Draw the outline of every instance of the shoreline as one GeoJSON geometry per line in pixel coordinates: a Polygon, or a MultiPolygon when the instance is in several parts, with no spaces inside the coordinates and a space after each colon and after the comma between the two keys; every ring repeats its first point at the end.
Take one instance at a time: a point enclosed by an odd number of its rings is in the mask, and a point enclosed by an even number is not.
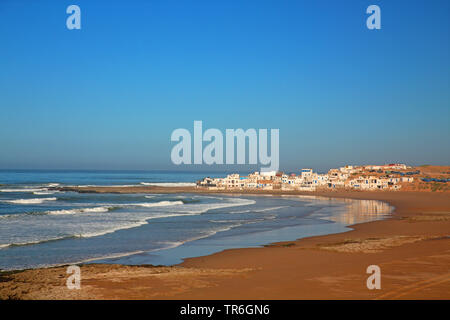
{"type": "MultiPolygon", "coordinates": [[[[180,264],[168,267],[81,264],[84,282],[82,289],[75,292],[66,289],[60,279],[62,274],[66,277],[64,267],[53,267],[0,274],[4,279],[0,284],[0,298],[43,299],[232,299],[360,299],[387,298],[402,299],[419,298],[450,299],[450,198],[448,193],[385,191],[357,191],[305,192],[257,191],[251,192],[218,190],[214,191],[198,189],[191,187],[164,187],[138,186],[134,187],[78,187],[83,192],[110,192],[131,193],[187,193],[259,195],[303,195],[364,200],[384,201],[395,208],[389,217],[382,220],[349,225],[350,231],[274,243],[258,248],[229,249],[205,256],[187,258],[180,264]],[[368,290],[366,286],[366,267],[372,264],[379,264],[382,271],[382,290],[368,290]],[[48,284],[41,291],[42,281],[48,284]],[[45,279],[36,280],[36,274],[45,279]],[[120,281],[108,279],[118,277],[120,281]]],[[[58,188],[67,191],[77,191],[72,188],[58,188]]]]}
{"type": "MultiPolygon", "coordinates": [[[[268,240],[252,244],[243,242],[242,245],[226,247],[226,246],[208,253],[197,252],[197,254],[180,257],[179,262],[168,263],[160,264],[156,262],[146,263],[145,265],[155,266],[156,265],[163,265],[167,267],[181,265],[184,260],[211,255],[225,250],[264,247],[271,246],[275,244],[303,239],[315,236],[322,236],[347,232],[352,230],[352,226],[356,224],[385,219],[389,218],[395,208],[391,206],[386,202],[377,200],[368,200],[385,204],[389,209],[382,209],[383,212],[374,212],[370,209],[353,208],[356,203],[357,208],[361,204],[357,201],[365,201],[361,200],[342,198],[337,201],[346,208],[345,213],[339,213],[339,211],[335,211],[328,217],[320,217],[313,218],[319,220],[323,219],[334,223],[341,224],[342,230],[317,230],[311,234],[302,235],[299,239],[292,235],[301,233],[303,231],[294,232],[290,231],[291,237],[282,237],[284,240],[268,240]],[[363,222],[351,222],[347,220],[340,220],[339,217],[344,218],[343,215],[347,215],[351,217],[353,221],[359,219],[354,215],[359,213],[359,209],[361,209],[363,215],[380,215],[375,220],[371,219],[363,222]],[[351,202],[348,200],[354,200],[357,202],[351,202]]],[[[70,262],[50,264],[44,264],[14,269],[0,269],[0,274],[11,272],[19,272],[28,270],[45,269],[59,267],[66,267],[70,265],[98,264],[129,265],[139,265],[139,263],[130,264],[118,262],[110,262],[107,260],[131,256],[137,254],[158,252],[160,251],[173,249],[186,244],[189,246],[191,242],[211,237],[209,236],[203,236],[195,237],[189,240],[181,241],[179,245],[176,245],[149,250],[107,254],[93,258],[88,258],[70,262]]],[[[241,192],[231,195],[223,192],[217,195],[228,197],[236,196],[241,197],[274,197],[281,200],[299,197],[305,201],[312,200],[311,197],[324,202],[332,200],[334,198],[323,196],[312,196],[276,194],[257,194],[259,193],[246,194],[241,192]]],[[[26,246],[47,242],[58,241],[59,239],[22,244],[5,245],[5,247],[26,246]]],[[[299,225],[281,226],[278,230],[284,230],[291,228],[299,227],[299,225]]],[[[192,192],[186,191],[188,195],[192,195],[192,192]]],[[[197,194],[203,192],[201,189],[197,194]]],[[[167,192],[163,192],[160,194],[167,194],[167,192]]],[[[206,191],[206,195],[211,194],[206,191]]],[[[382,210],[379,206],[377,210],[382,210]]],[[[218,233],[214,231],[213,234],[218,233]]]]}
{"type": "MultiPolygon", "coordinates": [[[[0,269],[0,274],[12,272],[15,273],[30,270],[44,269],[60,267],[66,267],[70,265],[98,264],[127,265],[127,264],[105,262],[103,261],[116,258],[125,257],[145,252],[150,253],[162,250],[171,249],[170,248],[159,248],[148,251],[127,252],[107,255],[94,258],[89,258],[68,263],[59,263],[44,265],[39,265],[26,268],[14,269],[0,269]]],[[[344,229],[340,231],[330,231],[330,233],[317,232],[317,235],[307,235],[300,238],[292,238],[285,240],[263,242],[259,244],[246,246],[243,242],[242,246],[226,248],[221,250],[206,254],[202,254],[181,258],[181,262],[169,264],[162,264],[167,267],[182,265],[184,260],[211,255],[222,251],[236,249],[242,249],[260,247],[267,247],[281,243],[299,240],[317,236],[323,236],[348,232],[353,230],[352,226],[359,224],[371,222],[369,220],[364,222],[357,222],[353,223],[349,222],[342,222],[344,229]]],[[[290,197],[307,197],[316,198],[322,201],[329,201],[332,197],[322,195],[318,196],[314,195],[284,194],[274,194],[270,192],[265,192],[268,194],[260,194],[257,192],[250,193],[238,192],[217,192],[216,195],[221,195],[227,197],[235,196],[265,197],[275,197],[281,199],[285,196],[290,197]]],[[[384,201],[374,200],[373,201],[381,202],[389,206],[389,212],[380,213],[381,217],[372,221],[389,219],[396,208],[384,201]]],[[[201,189],[196,192],[192,192],[192,190],[184,190],[188,194],[213,194],[201,189]]],[[[109,188],[115,188],[110,186],[97,186],[100,188],[108,188],[100,192],[83,192],[86,193],[110,193],[109,188]]],[[[157,189],[153,194],[157,193],[162,194],[173,194],[173,189],[166,193],[164,187],[160,187],[164,189],[157,189]]],[[[348,200],[365,201],[362,199],[343,198],[335,198],[343,201],[348,200]]],[[[26,246],[41,243],[39,242],[27,244],[13,244],[12,246],[26,246]]],[[[347,213],[356,210],[349,207],[349,202],[346,203],[347,213]]],[[[153,266],[158,265],[157,262],[145,265],[153,266]]],[[[129,188],[135,186],[121,186],[121,188],[129,188]]],[[[204,238],[200,237],[192,240],[194,241],[204,238]]],[[[124,190],[123,194],[131,193],[124,190]]],[[[285,226],[280,229],[290,228],[285,226]]],[[[324,220],[329,220],[327,216],[324,220]]],[[[335,214],[335,217],[340,216],[335,214]]],[[[331,221],[338,222],[331,219],[331,221]]],[[[58,241],[57,240],[48,241],[58,241]]],[[[190,241],[185,242],[189,243],[190,241]]],[[[180,244],[184,245],[185,243],[180,244]]]]}

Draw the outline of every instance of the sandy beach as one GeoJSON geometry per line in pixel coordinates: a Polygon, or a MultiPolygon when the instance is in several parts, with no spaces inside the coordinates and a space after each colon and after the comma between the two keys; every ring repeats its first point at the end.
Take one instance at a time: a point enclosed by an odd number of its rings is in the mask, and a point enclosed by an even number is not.
{"type": "MultiPolygon", "coordinates": [[[[391,217],[384,220],[354,225],[349,232],[277,243],[258,248],[231,249],[207,256],[186,259],[183,263],[170,267],[103,265],[81,265],[82,281],[80,290],[68,290],[65,285],[67,276],[65,267],[59,267],[1,273],[0,278],[0,299],[450,299],[450,196],[448,192],[354,192],[350,191],[334,192],[296,192],[258,191],[251,194],[291,194],[385,201],[396,208],[391,217]],[[381,269],[381,290],[369,290],[366,285],[367,274],[365,269],[370,265],[378,265],[381,269]]],[[[186,187],[181,188],[143,187],[101,187],[63,188],[67,190],[82,192],[163,193],[214,193],[206,190],[186,187]]]]}
{"type": "Polygon", "coordinates": [[[60,315],[77,310],[92,317],[85,303],[103,314],[105,310],[132,315],[140,304],[146,317],[175,319],[289,319],[304,316],[308,304],[315,315],[355,313],[354,300],[362,300],[367,307],[361,315],[385,312],[378,305],[398,305],[401,312],[425,309],[430,315],[436,305],[450,303],[450,0],[376,1],[182,1],[60,1],[0,0],[0,239],[0,307],[10,306],[12,315],[31,310],[27,305],[43,305],[46,314],[58,305],[65,310],[60,315]],[[322,308],[327,300],[339,300],[330,308],[322,308]],[[414,300],[428,300],[429,309],[414,300]],[[379,303],[372,300],[397,300],[379,303]]]}

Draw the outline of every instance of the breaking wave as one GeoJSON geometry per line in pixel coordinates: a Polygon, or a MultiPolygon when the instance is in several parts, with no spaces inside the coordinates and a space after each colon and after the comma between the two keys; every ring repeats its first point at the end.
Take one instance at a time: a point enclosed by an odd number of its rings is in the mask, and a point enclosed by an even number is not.
{"type": "Polygon", "coordinates": [[[50,242],[61,240],[79,238],[88,238],[101,236],[112,233],[116,232],[116,231],[134,228],[147,224],[148,224],[148,220],[185,215],[190,215],[188,214],[174,213],[176,214],[164,214],[156,215],[152,216],[142,217],[138,220],[133,221],[129,221],[128,223],[116,225],[111,227],[100,230],[85,231],[85,232],[71,234],[58,237],[45,238],[36,240],[30,240],[22,242],[17,242],[6,244],[0,244],[0,249],[11,247],[21,246],[32,245],[50,242]]]}
{"type": "Polygon", "coordinates": [[[289,206],[280,206],[278,207],[272,207],[261,209],[252,209],[237,211],[230,211],[230,214],[236,214],[251,213],[251,212],[255,213],[259,213],[268,211],[272,211],[277,210],[288,207],[289,206]]]}
{"type": "Polygon", "coordinates": [[[75,209],[61,210],[47,211],[44,213],[48,214],[57,215],[69,214],[88,213],[102,213],[107,212],[114,208],[114,207],[110,206],[112,207],[101,207],[81,208],[75,209]]]}
{"type": "Polygon", "coordinates": [[[50,187],[56,187],[60,185],[59,183],[48,183],[47,186],[50,187]]]}
{"type": "MultiPolygon", "coordinates": [[[[180,200],[167,200],[156,202],[132,203],[104,203],[99,206],[71,208],[30,213],[22,213],[1,215],[2,221],[0,225],[0,249],[17,246],[33,245],[51,241],[63,240],[73,238],[88,238],[101,236],[121,230],[135,228],[150,223],[152,219],[169,218],[180,216],[192,216],[201,214],[214,209],[253,204],[254,200],[236,198],[223,203],[203,203],[185,204],[180,200]],[[118,208],[124,209],[128,207],[142,207],[146,208],[155,207],[155,210],[136,211],[114,210],[118,208]],[[20,233],[15,229],[20,226],[20,233]]],[[[7,200],[26,204],[57,200],[56,198],[49,198],[7,200]]],[[[204,237],[223,230],[227,230],[230,226],[226,226],[226,228],[203,233],[199,237],[204,237]]]]}
{"type": "Polygon", "coordinates": [[[5,203],[16,204],[40,204],[44,202],[45,201],[56,201],[57,199],[56,197],[53,197],[49,198],[38,198],[26,199],[8,200],[3,200],[1,201],[5,203]]]}
{"type": "Polygon", "coordinates": [[[183,201],[159,201],[161,202],[149,203],[143,203],[129,204],[134,206],[149,207],[158,207],[165,206],[180,205],[184,204],[183,201]]]}
{"type": "Polygon", "coordinates": [[[12,192],[35,192],[46,191],[49,189],[45,188],[25,188],[21,189],[17,188],[13,188],[11,189],[0,189],[0,192],[5,192],[3,193],[12,192]]]}
{"type": "Polygon", "coordinates": [[[34,192],[33,193],[33,194],[38,195],[51,195],[56,193],[59,191],[36,191],[34,192]]]}

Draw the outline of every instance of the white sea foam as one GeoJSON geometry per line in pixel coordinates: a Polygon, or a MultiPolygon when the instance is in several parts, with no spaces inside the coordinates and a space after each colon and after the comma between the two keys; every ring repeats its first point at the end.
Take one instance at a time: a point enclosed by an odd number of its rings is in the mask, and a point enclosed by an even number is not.
{"type": "Polygon", "coordinates": [[[108,234],[120,230],[134,228],[148,223],[144,220],[140,221],[136,221],[130,222],[124,225],[118,225],[110,228],[97,231],[90,231],[78,233],[79,234],[75,233],[71,235],[67,235],[54,237],[47,237],[39,239],[29,239],[24,241],[18,242],[14,242],[6,244],[0,244],[0,249],[13,246],[19,246],[32,245],[54,241],[67,239],[74,238],[88,238],[100,236],[108,234]]]}
{"type": "Polygon", "coordinates": [[[200,214],[205,213],[211,210],[213,210],[231,207],[240,206],[244,206],[251,205],[257,203],[253,200],[249,199],[243,199],[237,198],[235,199],[230,199],[231,201],[223,203],[201,204],[190,204],[182,207],[181,210],[183,212],[200,214]]]}
{"type": "Polygon", "coordinates": [[[56,187],[60,185],[59,183],[48,183],[47,186],[50,187],[56,187]]]}
{"type": "Polygon", "coordinates": [[[59,192],[57,191],[37,191],[33,192],[33,194],[38,195],[51,195],[59,192]]]}
{"type": "Polygon", "coordinates": [[[228,231],[236,227],[240,226],[244,224],[244,222],[240,223],[235,223],[226,227],[208,230],[199,235],[185,240],[179,241],[170,242],[168,246],[166,247],[161,248],[151,251],[157,251],[169,249],[177,247],[182,245],[186,243],[202,239],[210,237],[218,233],[228,231]]]}
{"type": "Polygon", "coordinates": [[[183,187],[196,186],[196,183],[188,182],[182,182],[164,183],[155,183],[141,182],[141,185],[149,186],[153,186],[170,187],[183,187]]]}
{"type": "Polygon", "coordinates": [[[181,201],[159,201],[161,202],[149,203],[141,203],[129,204],[133,206],[150,207],[155,207],[170,206],[177,205],[181,205],[185,204],[181,201]]]}
{"type": "Polygon", "coordinates": [[[60,236],[62,237],[57,237],[44,239],[36,240],[31,240],[24,242],[17,242],[6,244],[0,244],[0,249],[8,247],[16,246],[20,246],[31,245],[42,243],[53,241],[61,240],[63,239],[72,238],[69,236],[60,236]]]}
{"type": "MultiPolygon", "coordinates": [[[[14,267],[16,268],[6,268],[1,270],[5,271],[16,270],[20,270],[32,268],[32,269],[57,267],[66,266],[70,264],[75,265],[92,262],[93,261],[118,258],[145,253],[145,251],[134,251],[132,252],[127,252],[108,255],[101,255],[97,257],[93,257],[77,261],[73,261],[71,262],[67,261],[62,263],[51,263],[47,264],[43,263],[39,264],[26,265],[20,266],[20,268],[14,267]]],[[[1,249],[1,244],[0,247],[1,249]]]]}
{"type": "Polygon", "coordinates": [[[14,188],[10,189],[0,189],[0,192],[5,192],[3,193],[11,192],[9,193],[16,192],[33,192],[46,191],[49,189],[45,188],[14,188]]]}
{"type": "MultiPolygon", "coordinates": [[[[79,263],[94,261],[99,260],[103,260],[119,258],[133,255],[140,254],[147,252],[154,252],[171,249],[178,247],[186,243],[202,239],[207,238],[221,232],[228,231],[245,223],[236,223],[229,226],[222,228],[215,229],[206,231],[200,235],[190,238],[184,240],[176,241],[166,241],[161,243],[165,245],[163,247],[146,251],[137,251],[125,253],[114,254],[106,256],[95,258],[91,258],[78,262],[79,263]]],[[[176,215],[170,215],[173,216],[178,216],[176,215]]]]}
{"type": "Polygon", "coordinates": [[[188,214],[162,214],[160,215],[156,215],[148,217],[145,217],[140,220],[136,221],[131,221],[127,224],[123,225],[118,225],[106,230],[99,231],[95,232],[88,232],[82,233],[78,235],[76,234],[74,235],[75,237],[86,238],[101,236],[121,230],[133,228],[135,228],[149,223],[148,222],[147,220],[163,218],[190,215],[188,214]]]}
{"type": "Polygon", "coordinates": [[[56,201],[57,199],[56,197],[52,197],[50,198],[38,198],[26,199],[8,200],[2,200],[2,202],[13,204],[40,204],[44,202],[45,201],[56,201]]]}
{"type": "Polygon", "coordinates": [[[230,214],[238,214],[254,212],[255,213],[259,213],[268,211],[272,211],[288,207],[289,206],[280,206],[278,207],[273,207],[261,209],[253,209],[238,211],[231,211],[230,214]]]}
{"type": "Polygon", "coordinates": [[[18,215],[16,214],[17,215],[13,214],[2,214],[4,215],[0,215],[0,219],[3,219],[10,218],[18,215]]]}
{"type": "Polygon", "coordinates": [[[125,257],[133,255],[145,253],[145,251],[138,250],[140,251],[127,252],[123,253],[119,253],[108,255],[101,256],[97,257],[94,257],[83,260],[76,262],[71,263],[73,264],[78,264],[95,261],[100,260],[113,259],[125,257]]]}
{"type": "MultiPolygon", "coordinates": [[[[121,230],[129,229],[139,227],[143,225],[148,224],[148,220],[170,217],[193,215],[196,214],[174,213],[163,213],[161,214],[157,214],[141,216],[135,216],[136,219],[127,221],[122,219],[131,219],[135,214],[131,214],[118,220],[112,219],[106,224],[97,222],[89,221],[82,232],[77,233],[80,227],[81,226],[69,223],[60,225],[61,229],[57,233],[65,235],[57,236],[48,234],[42,237],[37,238],[32,235],[34,228],[38,228],[42,223],[46,224],[48,223],[43,221],[38,225],[31,220],[24,218],[25,215],[15,215],[22,219],[21,224],[24,229],[30,228],[28,233],[25,234],[21,237],[11,236],[13,237],[6,237],[12,241],[9,243],[0,243],[0,249],[1,249],[11,246],[16,246],[33,245],[46,242],[74,238],[88,238],[101,236],[121,230]]],[[[3,228],[8,228],[8,226],[4,224],[3,228]]],[[[41,215],[43,219],[46,215],[41,215]]],[[[0,232],[2,232],[1,227],[0,232]]]]}
{"type": "Polygon", "coordinates": [[[215,229],[206,231],[199,235],[194,237],[189,238],[184,240],[163,242],[163,244],[167,244],[166,246],[159,248],[148,251],[150,252],[160,251],[163,250],[172,249],[178,247],[187,243],[190,242],[202,239],[207,238],[221,232],[228,231],[245,223],[235,223],[235,224],[222,228],[215,229]]]}
{"type": "Polygon", "coordinates": [[[130,222],[128,224],[115,226],[109,229],[99,231],[91,232],[80,233],[79,235],[74,235],[77,237],[84,238],[88,238],[100,236],[116,232],[116,231],[133,228],[141,226],[147,224],[147,221],[143,220],[138,221],[130,222]]]}
{"type": "MultiPolygon", "coordinates": [[[[35,215],[33,219],[27,213],[9,215],[0,225],[0,248],[18,245],[32,245],[44,242],[60,240],[76,237],[81,238],[97,237],[121,230],[135,228],[147,224],[153,219],[169,218],[179,216],[187,216],[198,215],[213,209],[254,204],[255,200],[237,199],[230,199],[224,203],[198,204],[183,204],[181,200],[126,204],[102,204],[98,207],[86,208],[72,208],[64,210],[49,211],[35,215]],[[152,211],[135,211],[127,212],[122,210],[116,211],[109,211],[113,207],[120,207],[125,208],[131,206],[156,207],[152,211]],[[20,233],[17,232],[17,226],[20,226],[20,233]],[[60,220],[55,220],[57,216],[61,216],[60,220]],[[170,209],[163,208],[170,205],[170,209]]],[[[37,201],[56,200],[56,198],[38,198],[37,201]]],[[[208,237],[212,232],[202,233],[201,237],[208,237]]],[[[22,199],[30,203],[33,199],[22,199]]],[[[213,233],[220,232],[215,229],[213,233]]]]}
{"type": "Polygon", "coordinates": [[[49,214],[57,215],[68,214],[87,213],[102,213],[107,212],[113,207],[92,207],[90,208],[79,208],[75,209],[61,210],[47,211],[44,213],[49,214]]]}

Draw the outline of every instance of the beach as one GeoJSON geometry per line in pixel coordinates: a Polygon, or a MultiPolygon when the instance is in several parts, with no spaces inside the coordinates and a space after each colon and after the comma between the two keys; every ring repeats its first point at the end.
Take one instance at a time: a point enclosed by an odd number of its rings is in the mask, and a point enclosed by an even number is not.
{"type": "Polygon", "coordinates": [[[58,1],[0,0],[2,46],[0,65],[0,306],[10,306],[14,315],[24,309],[19,304],[57,304],[78,306],[91,299],[102,308],[130,313],[138,303],[152,315],[162,313],[168,319],[197,318],[280,318],[301,317],[308,305],[321,316],[329,299],[332,313],[353,313],[355,300],[395,300],[401,310],[413,312],[423,304],[417,301],[450,300],[450,1],[424,1],[226,1],[58,1]],[[126,307],[122,300],[145,300],[126,307]]]}
{"type": "Polygon", "coordinates": [[[366,192],[344,191],[309,192],[258,191],[252,192],[213,192],[193,187],[169,187],[133,186],[129,187],[65,187],[60,189],[67,191],[104,193],[196,193],[207,194],[228,193],[268,195],[310,195],[324,197],[384,201],[396,208],[389,218],[351,226],[352,230],[347,232],[275,243],[256,248],[231,249],[209,255],[186,259],[183,263],[172,266],[129,266],[102,264],[89,264],[81,265],[82,282],[80,290],[68,290],[64,284],[67,278],[66,267],[43,268],[16,272],[3,272],[0,279],[0,299],[7,299],[450,299],[450,198],[447,192],[420,192],[384,191],[366,192]],[[381,270],[381,290],[369,290],[365,283],[370,275],[365,272],[369,265],[378,265],[381,270]]]}

